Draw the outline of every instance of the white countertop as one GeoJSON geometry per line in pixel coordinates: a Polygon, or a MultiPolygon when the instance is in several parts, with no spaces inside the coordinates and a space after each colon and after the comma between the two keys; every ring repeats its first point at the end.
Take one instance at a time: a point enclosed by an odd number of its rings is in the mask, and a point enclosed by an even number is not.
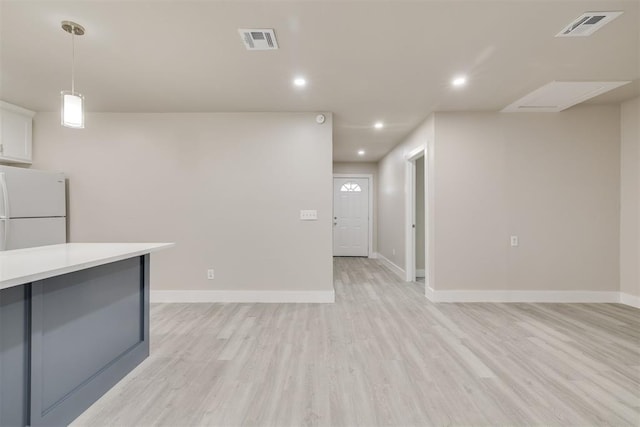
{"type": "Polygon", "coordinates": [[[174,246],[174,243],[68,243],[63,244],[5,251],[0,251],[0,290],[43,279],[85,269],[153,252],[174,246]]]}

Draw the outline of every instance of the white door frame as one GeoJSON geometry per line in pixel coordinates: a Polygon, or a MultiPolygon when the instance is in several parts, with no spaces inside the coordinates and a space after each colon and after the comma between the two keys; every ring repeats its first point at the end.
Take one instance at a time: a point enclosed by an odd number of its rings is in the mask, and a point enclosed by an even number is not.
{"type": "MultiPolygon", "coordinates": [[[[368,258],[373,258],[373,214],[374,216],[373,207],[373,174],[356,174],[334,173],[332,178],[360,178],[368,180],[368,247],[368,258]]],[[[333,204],[333,196],[332,197],[332,206],[333,204]]],[[[333,187],[333,181],[332,183],[332,189],[333,187]]],[[[332,218],[333,216],[333,210],[332,212],[332,218]]]]}
{"type": "Polygon", "coordinates": [[[413,149],[405,155],[405,235],[405,281],[415,281],[416,277],[415,248],[415,234],[416,188],[416,168],[415,163],[418,158],[424,157],[425,205],[425,296],[429,297],[433,291],[434,281],[434,262],[433,234],[434,230],[433,191],[433,173],[432,162],[429,156],[431,150],[427,149],[428,143],[413,149]]]}
{"type": "Polygon", "coordinates": [[[415,266],[415,242],[416,238],[415,233],[415,222],[416,199],[415,195],[416,187],[416,168],[415,163],[417,159],[425,155],[425,146],[420,146],[405,155],[406,164],[405,185],[406,190],[405,205],[405,281],[415,281],[416,277],[415,266]]]}

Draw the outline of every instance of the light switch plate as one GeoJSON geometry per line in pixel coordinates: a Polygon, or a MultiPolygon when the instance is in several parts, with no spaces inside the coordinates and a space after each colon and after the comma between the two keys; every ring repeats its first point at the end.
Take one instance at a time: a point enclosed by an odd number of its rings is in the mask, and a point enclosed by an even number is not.
{"type": "Polygon", "coordinates": [[[318,219],[317,212],[317,210],[300,210],[300,220],[304,220],[308,221],[313,220],[313,221],[318,219]]]}

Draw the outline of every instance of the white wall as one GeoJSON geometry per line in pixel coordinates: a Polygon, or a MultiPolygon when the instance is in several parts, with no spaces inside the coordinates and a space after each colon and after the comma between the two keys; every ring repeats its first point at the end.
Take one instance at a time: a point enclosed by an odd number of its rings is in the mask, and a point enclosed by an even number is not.
{"type": "Polygon", "coordinates": [[[374,176],[374,181],[377,181],[377,163],[373,162],[333,162],[333,173],[356,174],[370,174],[374,176]]]}
{"type": "Polygon", "coordinates": [[[558,114],[452,113],[437,113],[384,158],[380,161],[380,194],[379,249],[397,265],[404,266],[404,226],[403,216],[404,153],[429,138],[430,126],[433,130],[434,145],[429,151],[427,169],[429,190],[434,201],[427,206],[435,209],[430,250],[432,285],[435,290],[549,290],[618,291],[619,275],[619,219],[620,111],[617,106],[579,106],[558,114]],[[520,247],[509,247],[509,238],[512,234],[520,237],[520,247]],[[396,256],[387,256],[392,248],[396,248],[396,256]]]}
{"type": "Polygon", "coordinates": [[[299,113],[131,114],[88,114],[85,130],[71,130],[60,127],[58,114],[45,113],[36,115],[34,127],[34,168],[64,171],[68,177],[70,238],[71,242],[148,241],[176,241],[177,247],[152,256],[152,289],[159,290],[332,290],[331,210],[332,206],[332,122],[330,113],[325,124],[317,125],[314,114],[299,113]],[[299,221],[299,209],[318,209],[319,221],[299,221]],[[206,268],[215,268],[215,280],[206,280],[206,268]]]}
{"type": "Polygon", "coordinates": [[[373,212],[370,213],[373,221],[373,253],[377,252],[377,219],[378,204],[377,195],[378,182],[377,169],[378,171],[377,163],[371,162],[333,162],[333,174],[356,174],[373,175],[373,188],[370,189],[370,197],[372,197],[373,208],[373,212]]]}
{"type": "Polygon", "coordinates": [[[640,297],[640,97],[622,104],[621,113],[621,191],[620,242],[620,291],[636,297],[640,297]]]}
{"type": "MultiPolygon", "coordinates": [[[[433,171],[434,149],[433,145],[434,135],[434,117],[432,114],[402,142],[387,154],[378,164],[379,185],[378,190],[378,252],[403,270],[406,264],[405,249],[405,197],[407,189],[405,188],[406,168],[405,156],[417,148],[427,146],[426,170],[428,185],[432,186],[434,181],[430,178],[433,171]]],[[[427,202],[428,209],[433,207],[427,202]]]]}
{"type": "Polygon", "coordinates": [[[436,120],[436,188],[435,192],[436,266],[435,289],[518,290],[562,290],[617,291],[619,280],[618,254],[619,212],[620,117],[618,106],[583,106],[555,114],[457,113],[438,113],[436,120]],[[510,248],[509,235],[519,235],[520,247],[510,248]]]}

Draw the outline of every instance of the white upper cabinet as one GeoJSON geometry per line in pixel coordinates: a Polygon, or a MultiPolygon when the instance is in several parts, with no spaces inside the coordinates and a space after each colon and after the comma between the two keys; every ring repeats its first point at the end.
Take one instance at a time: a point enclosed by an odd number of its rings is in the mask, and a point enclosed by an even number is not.
{"type": "Polygon", "coordinates": [[[35,113],[33,112],[6,102],[0,100],[0,163],[19,163],[32,164],[32,124],[35,113]]]}

